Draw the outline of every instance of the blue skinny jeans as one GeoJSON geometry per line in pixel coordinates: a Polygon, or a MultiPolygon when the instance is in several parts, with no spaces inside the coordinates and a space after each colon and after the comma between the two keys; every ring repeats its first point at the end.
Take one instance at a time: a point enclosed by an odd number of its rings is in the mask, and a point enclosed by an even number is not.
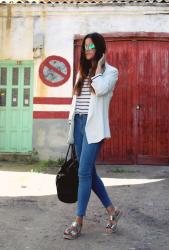
{"type": "Polygon", "coordinates": [[[76,215],[82,217],[86,215],[86,211],[90,196],[91,192],[91,190],[93,190],[100,200],[105,208],[106,208],[111,205],[112,205],[112,203],[108,196],[107,192],[103,183],[99,176],[98,176],[96,171],[95,162],[103,141],[97,142],[99,143],[94,143],[88,144],[85,131],[85,127],[87,118],[87,115],[82,115],[76,114],[74,120],[74,140],[76,153],[79,164],[78,174],[79,178],[78,197],[76,215]]]}

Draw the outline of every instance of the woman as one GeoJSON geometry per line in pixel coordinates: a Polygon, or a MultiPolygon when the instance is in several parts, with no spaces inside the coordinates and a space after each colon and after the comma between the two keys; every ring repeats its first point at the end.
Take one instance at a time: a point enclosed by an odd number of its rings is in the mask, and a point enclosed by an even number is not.
{"type": "Polygon", "coordinates": [[[69,116],[70,126],[68,139],[68,143],[74,143],[79,164],[79,168],[78,172],[79,180],[78,195],[77,208],[75,221],[64,231],[64,238],[69,239],[74,239],[80,236],[83,223],[83,217],[85,216],[88,202],[90,197],[91,190],[93,190],[100,200],[107,211],[109,216],[109,221],[106,227],[107,233],[112,233],[116,231],[117,227],[117,221],[121,215],[121,211],[115,209],[109,197],[102,181],[97,174],[95,166],[95,162],[101,146],[105,138],[109,138],[110,136],[109,120],[108,116],[109,110],[109,105],[116,82],[118,78],[118,70],[107,63],[105,60],[106,45],[103,36],[97,33],[92,33],[85,36],[82,43],[79,70],[74,88],[74,92],[73,99],[69,116]]]}

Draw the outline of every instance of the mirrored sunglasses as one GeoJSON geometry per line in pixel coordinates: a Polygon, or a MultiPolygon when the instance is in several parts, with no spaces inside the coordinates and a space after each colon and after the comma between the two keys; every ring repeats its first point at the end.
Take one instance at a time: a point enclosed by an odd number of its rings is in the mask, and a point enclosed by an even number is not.
{"type": "Polygon", "coordinates": [[[85,45],[85,50],[87,51],[93,49],[95,49],[95,46],[92,42],[91,44],[87,45],[89,46],[85,45]]]}

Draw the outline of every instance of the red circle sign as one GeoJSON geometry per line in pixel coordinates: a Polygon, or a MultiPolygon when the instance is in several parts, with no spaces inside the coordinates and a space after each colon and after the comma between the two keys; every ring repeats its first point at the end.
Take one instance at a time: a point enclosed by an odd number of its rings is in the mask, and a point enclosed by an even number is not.
{"type": "Polygon", "coordinates": [[[53,87],[59,86],[63,84],[69,79],[70,75],[70,65],[66,59],[62,57],[58,56],[49,56],[42,62],[39,68],[39,75],[41,80],[47,85],[53,87]]]}

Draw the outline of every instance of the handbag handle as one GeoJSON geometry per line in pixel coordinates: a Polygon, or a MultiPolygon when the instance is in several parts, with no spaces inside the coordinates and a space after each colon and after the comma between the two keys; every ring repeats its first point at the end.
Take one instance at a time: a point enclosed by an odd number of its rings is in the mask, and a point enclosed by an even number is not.
{"type": "Polygon", "coordinates": [[[76,158],[76,155],[75,148],[74,144],[69,144],[68,148],[65,159],[65,162],[67,162],[67,160],[69,153],[71,147],[71,157],[75,162],[76,158]]]}
{"type": "Polygon", "coordinates": [[[71,144],[69,144],[68,148],[65,159],[65,163],[67,160],[67,159],[69,152],[71,144]]]}

